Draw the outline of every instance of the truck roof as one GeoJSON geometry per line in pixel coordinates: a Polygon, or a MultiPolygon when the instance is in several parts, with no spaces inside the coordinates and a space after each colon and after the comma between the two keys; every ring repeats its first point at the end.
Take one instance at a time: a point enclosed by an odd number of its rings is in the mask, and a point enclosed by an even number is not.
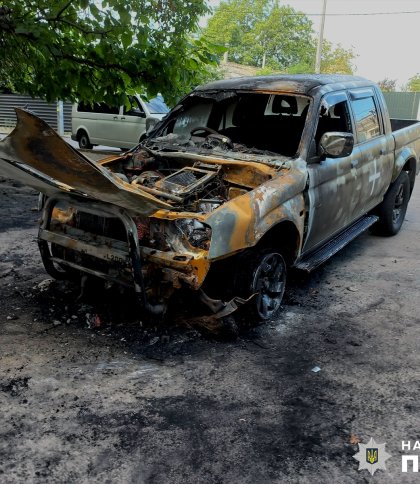
{"type": "Polygon", "coordinates": [[[210,90],[239,90],[262,91],[272,91],[291,92],[305,94],[309,94],[311,90],[317,87],[329,85],[336,85],[333,87],[344,88],[365,86],[374,84],[373,82],[358,76],[341,75],[337,74],[332,75],[322,74],[307,74],[285,75],[273,74],[275,75],[242,77],[225,80],[215,81],[195,88],[199,91],[210,90]]]}

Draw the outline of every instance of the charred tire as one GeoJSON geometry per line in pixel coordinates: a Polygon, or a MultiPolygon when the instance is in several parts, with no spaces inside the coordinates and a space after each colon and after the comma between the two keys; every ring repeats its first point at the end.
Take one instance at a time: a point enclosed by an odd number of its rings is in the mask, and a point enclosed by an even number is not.
{"type": "Polygon", "coordinates": [[[78,134],[78,141],[80,149],[91,149],[94,147],[93,146],[90,142],[88,135],[85,131],[81,130],[78,134]]]}
{"type": "Polygon", "coordinates": [[[378,206],[377,215],[379,216],[379,220],[375,226],[375,230],[381,235],[389,236],[396,235],[400,230],[404,220],[410,196],[410,181],[407,172],[402,171],[394,183],[392,183],[385,196],[383,202],[378,206]]]}
{"type": "Polygon", "coordinates": [[[243,296],[246,297],[256,294],[248,303],[245,310],[247,319],[251,318],[256,321],[262,321],[276,318],[280,312],[286,283],[287,270],[285,261],[282,255],[274,249],[264,249],[251,255],[247,262],[245,269],[239,272],[239,282],[243,296]]]}

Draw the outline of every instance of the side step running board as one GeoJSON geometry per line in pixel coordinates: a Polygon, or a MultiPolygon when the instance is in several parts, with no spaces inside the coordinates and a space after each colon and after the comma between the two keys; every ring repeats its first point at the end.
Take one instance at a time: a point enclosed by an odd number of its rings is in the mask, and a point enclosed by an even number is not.
{"type": "Polygon", "coordinates": [[[362,233],[365,231],[378,220],[378,216],[370,215],[362,218],[355,222],[342,232],[314,251],[302,257],[294,266],[295,268],[309,272],[313,270],[322,264],[362,233]]]}

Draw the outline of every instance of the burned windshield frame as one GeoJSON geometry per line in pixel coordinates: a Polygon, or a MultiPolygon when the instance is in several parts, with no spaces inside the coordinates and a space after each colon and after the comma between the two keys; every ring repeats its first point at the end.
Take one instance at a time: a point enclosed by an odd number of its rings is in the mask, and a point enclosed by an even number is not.
{"type": "Polygon", "coordinates": [[[196,149],[209,148],[208,144],[204,143],[206,136],[206,129],[202,129],[202,133],[196,132],[200,128],[211,128],[213,132],[225,137],[229,142],[215,147],[219,149],[229,147],[233,149],[243,151],[275,154],[291,157],[297,156],[310,103],[308,96],[285,92],[266,92],[242,90],[229,91],[195,91],[185,98],[181,102],[156,128],[149,136],[150,143],[154,142],[163,143],[168,146],[189,146],[196,149]]]}
{"type": "Polygon", "coordinates": [[[150,133],[149,138],[155,138],[161,136],[166,136],[163,133],[167,128],[170,123],[191,104],[195,101],[196,98],[211,99],[217,102],[222,101],[226,99],[237,97],[238,94],[234,91],[195,91],[182,99],[177,106],[175,106],[161,122],[156,125],[155,129],[150,133]]]}

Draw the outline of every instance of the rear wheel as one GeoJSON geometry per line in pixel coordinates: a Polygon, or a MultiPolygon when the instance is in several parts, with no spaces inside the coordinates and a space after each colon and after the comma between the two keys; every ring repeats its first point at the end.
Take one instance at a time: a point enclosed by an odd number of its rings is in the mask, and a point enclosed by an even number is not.
{"type": "Polygon", "coordinates": [[[280,253],[273,249],[264,249],[252,256],[248,261],[247,266],[239,277],[239,284],[243,287],[242,293],[246,297],[256,294],[246,306],[247,315],[258,321],[267,320],[277,317],[280,311],[285,288],[287,271],[285,262],[283,257],[280,253]]]}
{"type": "Polygon", "coordinates": [[[376,228],[380,234],[389,236],[396,235],[400,230],[404,220],[410,195],[410,181],[407,172],[402,171],[394,183],[392,183],[384,198],[383,202],[379,205],[377,213],[379,217],[376,228]]]}
{"type": "Polygon", "coordinates": [[[94,147],[93,146],[90,142],[88,135],[85,131],[80,131],[78,137],[78,141],[80,149],[91,149],[94,147]]]}

